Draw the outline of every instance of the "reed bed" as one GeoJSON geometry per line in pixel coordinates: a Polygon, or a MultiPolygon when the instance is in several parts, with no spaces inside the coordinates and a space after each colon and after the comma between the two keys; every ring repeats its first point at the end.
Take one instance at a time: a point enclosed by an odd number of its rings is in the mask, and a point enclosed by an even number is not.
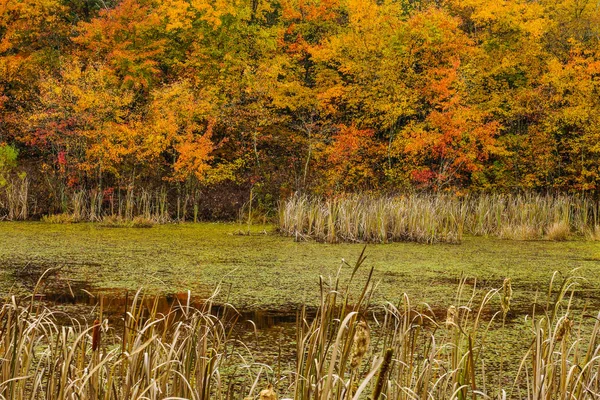
{"type": "Polygon", "coordinates": [[[25,220],[30,217],[29,210],[29,201],[28,203],[30,185],[29,178],[23,174],[21,176],[7,180],[4,185],[0,185],[0,221],[4,218],[11,220],[25,220]]]}
{"type": "Polygon", "coordinates": [[[320,305],[314,315],[303,308],[299,311],[296,326],[296,354],[288,369],[256,363],[249,348],[232,335],[235,313],[215,315],[211,312],[214,296],[198,308],[191,307],[189,297],[165,315],[158,314],[156,304],[137,293],[116,329],[103,319],[102,302],[97,309],[98,317],[91,325],[73,319],[67,324],[58,323],[59,312],[49,310],[33,300],[20,303],[13,297],[4,302],[0,311],[0,399],[253,399],[270,400],[280,398],[300,400],[383,399],[403,400],[414,399],[597,399],[600,392],[600,316],[575,311],[572,306],[578,283],[577,277],[569,277],[560,282],[553,276],[545,299],[538,300],[532,314],[525,317],[530,329],[523,341],[530,344],[525,352],[515,359],[503,354],[488,354],[487,343],[491,328],[506,322],[505,317],[510,313],[513,291],[510,279],[506,279],[502,287],[483,293],[461,281],[456,297],[440,308],[411,304],[406,294],[398,304],[371,305],[371,299],[376,287],[371,280],[372,271],[363,271],[364,251],[354,265],[343,264],[333,277],[321,280],[320,305]],[[486,362],[490,357],[502,360],[501,367],[491,370],[486,362]],[[501,368],[508,363],[515,368],[501,368]]]}
{"type": "Polygon", "coordinates": [[[532,240],[544,238],[552,240],[566,240],[572,235],[590,238],[597,237],[600,215],[600,203],[584,196],[523,194],[513,195],[470,195],[461,197],[436,194],[411,194],[399,196],[345,195],[325,199],[303,195],[295,195],[280,204],[278,227],[283,234],[300,239],[313,239],[326,242],[364,242],[385,243],[395,241],[410,241],[428,243],[444,242],[449,243],[459,243],[465,234],[520,240],[532,240]]]}
{"type": "MultiPolygon", "coordinates": [[[[64,191],[59,194],[60,205],[52,212],[41,217],[45,222],[54,223],[103,222],[112,226],[122,225],[126,226],[137,220],[143,220],[149,223],[164,223],[178,221],[198,221],[200,200],[199,193],[171,198],[167,194],[166,189],[148,190],[130,187],[125,190],[105,192],[98,189],[73,191],[68,193],[64,191]]],[[[15,220],[27,220],[31,215],[31,208],[36,214],[38,211],[28,193],[29,181],[25,178],[6,186],[0,193],[0,219],[15,220]]]]}
{"type": "Polygon", "coordinates": [[[600,393],[600,313],[593,316],[581,311],[578,320],[571,304],[580,279],[573,275],[557,283],[557,274],[553,275],[547,294],[525,319],[529,325],[530,337],[521,338],[531,345],[517,360],[504,354],[488,354],[487,343],[490,330],[504,327],[513,297],[511,279],[507,278],[501,288],[490,290],[482,295],[462,279],[455,298],[441,313],[427,304],[415,306],[405,294],[399,304],[386,303],[379,312],[370,307],[370,299],[375,289],[371,282],[371,270],[361,292],[351,293],[351,282],[364,260],[364,251],[353,269],[352,277],[346,287],[341,285],[340,272],[326,285],[323,281],[321,303],[316,317],[310,321],[303,310],[297,324],[297,356],[296,369],[287,380],[284,376],[279,383],[280,391],[295,399],[391,399],[398,400],[421,399],[597,399],[600,393]],[[500,369],[490,370],[486,363],[491,359],[500,359],[500,369]],[[516,368],[502,368],[509,363],[516,368]]]}
{"type": "Polygon", "coordinates": [[[341,241],[358,242],[374,242],[383,243],[395,241],[412,241],[428,243],[443,242],[458,243],[462,238],[466,210],[463,204],[455,201],[450,196],[403,196],[391,197],[348,195],[323,200],[306,196],[295,196],[282,203],[279,213],[279,229],[282,233],[299,239],[311,238],[332,243],[341,241]]]}
{"type": "MultiPolygon", "coordinates": [[[[87,221],[92,222],[106,222],[113,225],[115,221],[132,221],[136,218],[157,223],[171,222],[173,219],[169,211],[169,204],[165,190],[152,191],[142,190],[135,190],[131,187],[125,191],[105,193],[99,190],[82,190],[74,192],[69,198],[65,198],[63,202],[63,215],[75,222],[87,221]]],[[[181,211],[178,206],[176,219],[181,218],[181,211]]],[[[184,214],[188,209],[184,209],[184,214]]]]}
{"type": "Polygon", "coordinates": [[[235,398],[230,394],[235,381],[223,379],[220,373],[234,366],[241,368],[241,375],[252,368],[252,361],[244,346],[229,338],[228,321],[211,314],[212,299],[208,299],[202,309],[194,309],[184,302],[165,315],[156,313],[157,303],[150,301],[137,292],[119,326],[109,326],[108,320],[103,320],[101,304],[97,318],[91,326],[74,319],[62,324],[57,321],[66,317],[57,311],[35,305],[33,301],[27,305],[19,304],[14,297],[4,303],[0,311],[2,326],[0,333],[0,399],[151,399],[178,398],[201,399],[220,399],[235,398]]]}

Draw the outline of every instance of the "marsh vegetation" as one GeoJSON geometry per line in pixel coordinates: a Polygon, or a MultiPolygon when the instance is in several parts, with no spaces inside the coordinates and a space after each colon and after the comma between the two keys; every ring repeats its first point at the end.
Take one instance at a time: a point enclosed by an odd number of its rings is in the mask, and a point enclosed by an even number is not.
{"type": "Polygon", "coordinates": [[[534,301],[533,313],[524,319],[528,329],[523,353],[489,351],[494,346],[490,336],[495,323],[505,325],[512,306],[513,290],[510,279],[505,279],[502,286],[487,291],[481,296],[463,280],[459,284],[452,304],[442,311],[429,304],[414,305],[405,294],[400,302],[373,306],[372,297],[377,288],[372,283],[373,270],[362,265],[365,259],[362,252],[356,264],[341,268],[327,283],[322,277],[318,306],[312,315],[302,306],[297,313],[294,342],[296,346],[293,358],[270,365],[258,361],[249,346],[232,334],[236,313],[212,313],[213,295],[195,308],[188,295],[165,312],[159,312],[158,303],[137,292],[118,322],[112,323],[103,317],[102,300],[94,312],[98,316],[91,325],[72,318],[66,325],[58,322],[59,312],[36,302],[41,276],[31,298],[6,297],[0,310],[0,319],[3,327],[0,339],[0,397],[8,399],[47,399],[52,398],[105,399],[139,398],[236,399],[276,399],[278,395],[298,399],[406,399],[437,398],[441,399],[494,398],[552,399],[556,398],[595,399],[600,391],[600,315],[572,308],[580,278],[572,274],[561,281],[555,273],[545,295],[534,301]],[[345,270],[351,275],[349,281],[361,279],[362,290],[354,291],[340,279],[345,270]],[[360,268],[367,268],[367,280],[358,278],[360,268]]]}
{"type": "Polygon", "coordinates": [[[296,195],[283,202],[279,210],[279,228],[282,233],[300,239],[313,239],[332,243],[344,241],[384,243],[396,241],[411,241],[427,243],[460,243],[464,235],[491,236],[505,239],[524,240],[546,239],[553,240],[566,240],[572,235],[595,240],[600,229],[600,204],[595,200],[582,196],[529,194],[467,195],[463,196],[432,194],[410,194],[394,196],[368,195],[342,195],[325,199],[310,196],[296,195]]]}
{"type": "Polygon", "coordinates": [[[414,242],[370,244],[363,255],[363,244],[298,241],[277,234],[273,226],[226,224],[158,224],[149,229],[135,229],[131,224],[117,230],[104,223],[5,222],[1,226],[3,239],[0,248],[3,303],[0,313],[3,328],[0,343],[0,395],[12,399],[39,398],[119,399],[123,398],[258,399],[261,394],[297,399],[428,398],[562,398],[593,399],[598,391],[600,278],[596,272],[600,262],[600,247],[570,229],[570,241],[518,241],[464,234],[460,245],[440,243],[433,246],[414,242]],[[253,324],[248,309],[283,313],[286,322],[268,334],[258,321],[253,324]],[[116,313],[109,305],[115,295],[125,299],[116,313]]]}

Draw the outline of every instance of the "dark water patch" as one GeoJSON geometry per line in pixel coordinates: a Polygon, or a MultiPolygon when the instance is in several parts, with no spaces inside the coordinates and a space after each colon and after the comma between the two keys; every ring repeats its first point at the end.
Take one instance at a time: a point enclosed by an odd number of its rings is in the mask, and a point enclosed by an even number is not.
{"type": "Polygon", "coordinates": [[[73,292],[73,287],[77,288],[90,286],[87,282],[71,279],[73,269],[84,267],[100,267],[102,264],[90,262],[75,262],[40,260],[17,260],[0,260],[0,266],[9,273],[9,278],[26,290],[33,291],[37,287],[47,292],[73,292]]]}
{"type": "MultiPolygon", "coordinates": [[[[267,329],[284,324],[296,324],[298,308],[286,307],[282,309],[262,310],[237,310],[227,305],[209,303],[206,296],[189,295],[187,291],[156,295],[151,295],[119,289],[95,289],[81,282],[70,283],[68,290],[62,288],[48,287],[35,297],[52,309],[71,310],[75,309],[85,311],[80,315],[71,314],[72,317],[80,317],[87,320],[94,318],[102,311],[103,318],[107,318],[112,322],[123,318],[124,314],[130,310],[133,302],[137,300],[137,306],[142,308],[145,316],[152,312],[158,315],[179,314],[186,310],[202,310],[220,318],[225,321],[235,320],[254,329],[267,329]]],[[[307,314],[314,315],[315,311],[310,309],[307,314]]]]}
{"type": "MultiPolygon", "coordinates": [[[[130,310],[135,298],[146,316],[153,312],[158,315],[177,314],[187,309],[198,309],[215,316],[224,321],[234,321],[250,330],[264,330],[286,325],[296,325],[303,306],[287,304],[270,309],[235,309],[230,305],[208,302],[208,296],[191,295],[187,292],[178,292],[163,294],[152,294],[138,293],[121,289],[96,289],[83,282],[72,281],[66,285],[49,285],[40,290],[36,297],[50,308],[68,311],[70,317],[92,320],[98,317],[101,309],[104,318],[112,322],[122,319],[126,312],[130,310]]],[[[442,307],[420,306],[410,312],[410,320],[414,323],[423,325],[444,324],[448,308],[442,307]]],[[[514,299],[504,322],[510,323],[527,315],[544,313],[548,304],[514,299]]],[[[490,303],[479,309],[478,302],[474,302],[477,306],[470,311],[472,315],[479,314],[480,318],[485,321],[503,317],[498,303],[490,303]]],[[[381,321],[385,314],[383,307],[372,307],[362,315],[372,321],[381,321]]],[[[304,313],[309,321],[317,314],[317,307],[306,307],[304,313]]],[[[397,305],[400,318],[404,318],[404,312],[401,305],[397,305]]],[[[355,311],[352,305],[346,305],[346,312],[355,311]]]]}
{"type": "MultiPolygon", "coordinates": [[[[170,314],[177,318],[182,316],[182,312],[187,309],[198,309],[217,317],[231,333],[231,338],[236,339],[250,350],[252,361],[270,366],[277,373],[292,369],[296,361],[297,347],[297,322],[302,308],[290,304],[280,309],[246,310],[236,310],[229,305],[208,303],[205,296],[193,296],[186,292],[176,292],[167,294],[153,295],[133,292],[120,289],[94,289],[78,281],[79,286],[72,284],[70,290],[45,290],[35,299],[53,310],[57,310],[56,317],[58,323],[64,325],[74,324],[74,320],[91,324],[98,316],[102,309],[102,319],[108,320],[108,324],[118,336],[122,333],[125,315],[131,308],[134,298],[138,301],[137,306],[143,310],[142,319],[152,312],[165,315],[170,314]]],[[[479,312],[481,320],[488,321],[494,316],[496,322],[490,325],[498,340],[510,342],[518,339],[501,337],[524,323],[523,315],[532,315],[535,306],[535,314],[540,314],[541,307],[545,305],[522,301],[514,301],[504,323],[499,308],[493,304],[471,310],[472,317],[479,312]]],[[[432,333],[436,331],[436,325],[444,330],[447,312],[447,308],[422,306],[418,311],[410,310],[409,318],[412,324],[419,325],[432,333]]],[[[377,342],[377,335],[383,332],[375,326],[383,321],[384,315],[382,307],[374,307],[365,314],[373,330],[373,342],[377,342]]],[[[316,308],[311,308],[306,311],[306,317],[309,323],[316,316],[316,308]]],[[[404,311],[400,307],[398,318],[404,318],[404,311]]],[[[350,304],[347,311],[355,311],[350,304]]]]}
{"type": "MultiPolygon", "coordinates": [[[[236,310],[228,305],[208,303],[206,297],[189,295],[188,292],[179,292],[160,295],[150,295],[118,289],[94,289],[83,284],[79,286],[72,285],[71,290],[47,290],[36,296],[36,300],[55,312],[55,319],[58,324],[67,326],[73,324],[77,321],[91,324],[102,315],[102,320],[108,320],[108,324],[118,335],[122,334],[126,313],[131,310],[133,301],[137,301],[137,309],[141,309],[141,317],[145,318],[152,313],[158,315],[170,315],[170,318],[183,318],[186,311],[200,310],[218,318],[230,333],[232,338],[238,340],[250,349],[254,362],[288,368],[295,362],[296,346],[296,323],[299,311],[290,307],[282,310],[236,310]]],[[[312,309],[307,311],[309,318],[313,318],[316,312],[312,309]]]]}

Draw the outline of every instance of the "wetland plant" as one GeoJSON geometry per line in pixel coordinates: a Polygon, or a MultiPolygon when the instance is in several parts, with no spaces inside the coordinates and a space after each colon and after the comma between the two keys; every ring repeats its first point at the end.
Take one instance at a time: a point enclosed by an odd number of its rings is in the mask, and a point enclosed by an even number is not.
{"type": "Polygon", "coordinates": [[[296,195],[281,204],[279,212],[279,229],[283,234],[301,239],[308,238],[332,243],[337,242],[368,242],[385,243],[395,241],[411,241],[429,243],[443,242],[456,243],[460,242],[463,232],[464,210],[459,202],[453,201],[450,196],[438,195],[413,195],[392,197],[364,195],[346,195],[325,199],[296,195]]]}
{"type": "Polygon", "coordinates": [[[514,291],[508,278],[501,287],[484,293],[460,281],[455,299],[447,309],[425,304],[414,306],[405,294],[400,302],[375,306],[371,299],[378,286],[371,280],[373,270],[357,273],[365,259],[364,252],[354,266],[343,264],[332,278],[321,278],[320,305],[314,314],[303,307],[297,312],[295,357],[288,368],[273,368],[255,361],[250,348],[233,334],[237,312],[214,314],[212,306],[219,291],[197,308],[192,307],[189,296],[165,314],[158,313],[158,302],[137,293],[126,308],[121,321],[112,325],[104,318],[102,300],[97,307],[97,319],[90,325],[71,318],[64,324],[64,314],[39,304],[35,290],[31,300],[6,299],[0,309],[0,399],[277,399],[279,395],[296,400],[389,399],[397,400],[428,399],[597,399],[600,393],[600,316],[572,309],[578,281],[572,276],[557,284],[557,273],[552,278],[545,302],[536,300],[532,315],[526,317],[529,335],[520,339],[527,345],[525,351],[517,357],[487,353],[491,331],[501,316],[504,325],[514,291]],[[508,362],[512,368],[498,369],[490,366],[497,356],[508,362]],[[363,281],[357,291],[354,281],[363,281]]]}
{"type": "Polygon", "coordinates": [[[544,238],[551,240],[566,240],[572,233],[592,239],[600,236],[598,215],[599,203],[583,196],[557,195],[541,195],[526,193],[522,194],[492,195],[484,194],[461,196],[446,194],[409,194],[393,196],[346,194],[328,198],[321,198],[297,194],[282,202],[279,208],[278,228],[282,234],[294,237],[298,240],[309,239],[333,243],[338,242],[364,242],[385,243],[395,241],[410,241],[428,243],[459,243],[464,235],[491,236],[513,240],[536,240],[544,238]]]}

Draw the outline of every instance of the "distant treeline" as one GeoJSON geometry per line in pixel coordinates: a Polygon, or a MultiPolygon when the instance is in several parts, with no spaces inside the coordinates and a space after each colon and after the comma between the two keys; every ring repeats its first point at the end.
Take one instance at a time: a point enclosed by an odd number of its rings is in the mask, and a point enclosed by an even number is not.
{"type": "Polygon", "coordinates": [[[252,195],[271,207],[277,198],[299,191],[324,195],[352,191],[396,191],[419,190],[447,192],[541,190],[597,193],[600,177],[600,14],[596,2],[511,0],[496,2],[481,0],[416,1],[368,0],[0,0],[0,164],[1,208],[16,207],[24,196],[35,199],[37,213],[58,211],[80,191],[101,193],[106,207],[116,194],[169,192],[172,212],[191,196],[214,199],[206,214],[209,218],[230,215],[252,195]],[[223,210],[211,215],[212,205],[223,210]]]}

